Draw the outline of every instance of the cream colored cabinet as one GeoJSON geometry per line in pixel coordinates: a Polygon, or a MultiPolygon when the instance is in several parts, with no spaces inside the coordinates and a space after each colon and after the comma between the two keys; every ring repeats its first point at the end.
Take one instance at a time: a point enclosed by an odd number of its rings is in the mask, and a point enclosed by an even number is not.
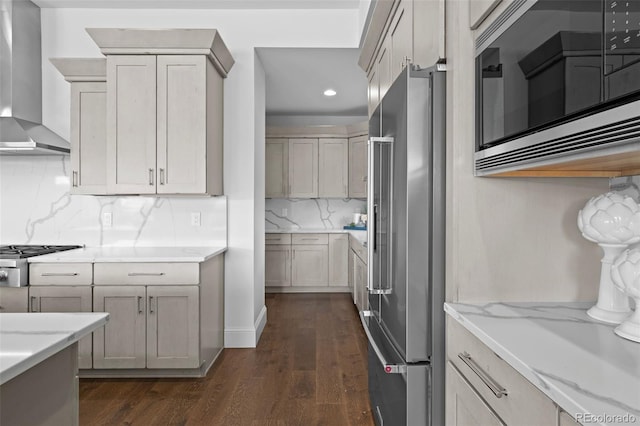
{"type": "MultiPolygon", "coordinates": [[[[92,286],[32,286],[29,286],[29,307],[31,312],[46,312],[55,313],[78,312],[92,312],[92,286]]],[[[88,335],[78,342],[78,367],[82,369],[88,369],[92,368],[92,336],[88,335]]]]}
{"type": "Polygon", "coordinates": [[[359,311],[367,310],[368,308],[367,275],[368,277],[367,265],[363,260],[356,256],[355,261],[355,282],[354,286],[356,289],[357,294],[356,299],[356,305],[359,311]]]}
{"type": "Polygon", "coordinates": [[[9,287],[0,287],[0,313],[23,313],[28,312],[28,287],[13,288],[9,287]]]}
{"type": "MultiPolygon", "coordinates": [[[[477,407],[477,403],[466,390],[460,394],[448,394],[446,400],[446,409],[447,425],[462,425],[466,419],[488,419],[494,417],[498,419],[486,424],[527,426],[550,425],[557,425],[557,406],[532,384],[456,321],[447,317],[447,357],[449,362],[461,376],[475,394],[475,398],[484,401],[490,412],[479,410],[472,413],[460,413],[460,409],[467,410],[471,407],[477,407]]],[[[455,380],[451,382],[447,381],[447,388],[460,389],[455,380]]],[[[447,380],[456,378],[448,374],[447,380]]]]}
{"type": "Polygon", "coordinates": [[[328,282],[329,286],[348,286],[348,266],[349,244],[349,234],[329,234],[329,240],[328,251],[329,261],[328,265],[329,271],[329,278],[328,282]]]}
{"type": "Polygon", "coordinates": [[[450,362],[446,364],[446,399],[447,403],[446,422],[446,426],[469,426],[473,425],[492,426],[505,426],[505,425],[450,362]]]}
{"type": "Polygon", "coordinates": [[[502,0],[469,0],[469,25],[471,29],[475,29],[479,27],[482,23],[501,1],[502,0]]]}
{"type": "Polygon", "coordinates": [[[200,366],[199,315],[199,290],[197,286],[147,286],[147,298],[148,302],[146,331],[147,335],[146,360],[146,368],[196,368],[200,366]]]}
{"type": "Polygon", "coordinates": [[[51,62],[71,85],[70,137],[71,151],[70,155],[71,171],[71,186],[70,193],[75,194],[89,194],[102,195],[107,193],[106,136],[106,59],[62,58],[52,58],[51,62]]]}
{"type": "Polygon", "coordinates": [[[108,55],[107,60],[107,189],[110,194],[156,194],[156,110],[157,106],[156,89],[156,55],[108,55]]]}
{"type": "Polygon", "coordinates": [[[200,194],[218,195],[222,193],[222,77],[216,73],[205,55],[107,55],[107,141],[108,193],[125,194],[200,194]]]}
{"type": "Polygon", "coordinates": [[[376,60],[377,74],[378,74],[379,92],[378,96],[380,101],[383,99],[394,80],[392,73],[391,62],[392,57],[391,44],[391,38],[387,37],[381,47],[376,60]]]}
{"type": "Polygon", "coordinates": [[[367,176],[368,172],[367,167],[367,136],[358,136],[349,139],[349,198],[367,198],[367,176]]]}
{"type": "Polygon", "coordinates": [[[349,143],[347,139],[330,138],[332,139],[319,139],[318,172],[318,196],[321,198],[347,198],[349,194],[348,186],[349,182],[348,164],[349,154],[349,143]]]}
{"type": "Polygon", "coordinates": [[[289,197],[294,198],[318,198],[318,139],[312,138],[302,139],[289,139],[289,146],[288,150],[289,158],[289,174],[288,178],[289,182],[289,197]]]}
{"type": "Polygon", "coordinates": [[[370,118],[378,105],[380,100],[379,91],[379,80],[377,70],[377,66],[373,65],[369,71],[367,76],[368,80],[368,114],[370,118]]]}
{"type": "Polygon", "coordinates": [[[560,411],[559,414],[559,426],[580,426],[580,423],[579,423],[571,417],[568,413],[564,411],[560,411]]]}
{"type": "Polygon", "coordinates": [[[289,192],[288,187],[289,182],[288,179],[289,170],[288,159],[288,153],[289,141],[285,138],[267,138],[265,150],[265,198],[286,198],[289,192]]]}
{"type": "Polygon", "coordinates": [[[328,247],[325,245],[292,245],[292,286],[327,286],[328,282],[328,247]]]}
{"type": "Polygon", "coordinates": [[[265,286],[272,287],[291,287],[291,245],[271,245],[267,242],[265,249],[265,286]]]}
{"type": "Polygon", "coordinates": [[[396,10],[389,29],[388,37],[390,41],[391,59],[391,76],[393,81],[400,74],[408,62],[413,61],[413,1],[402,0],[396,10]]]}
{"type": "Polygon", "coordinates": [[[95,331],[93,335],[93,366],[97,369],[123,369],[146,368],[146,288],[142,286],[127,285],[125,286],[95,286],[93,295],[94,301],[94,312],[108,312],[110,316],[109,321],[105,326],[95,331]]]}

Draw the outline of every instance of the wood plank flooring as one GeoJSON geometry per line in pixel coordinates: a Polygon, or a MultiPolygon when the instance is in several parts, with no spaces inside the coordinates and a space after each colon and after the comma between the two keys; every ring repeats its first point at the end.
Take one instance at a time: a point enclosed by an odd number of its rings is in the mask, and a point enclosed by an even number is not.
{"type": "Polygon", "coordinates": [[[256,349],[225,349],[205,379],[80,379],[80,425],[222,425],[226,426],[289,425],[324,425],[329,426],[374,425],[367,390],[367,343],[355,308],[349,294],[267,294],[268,323],[256,349]]]}

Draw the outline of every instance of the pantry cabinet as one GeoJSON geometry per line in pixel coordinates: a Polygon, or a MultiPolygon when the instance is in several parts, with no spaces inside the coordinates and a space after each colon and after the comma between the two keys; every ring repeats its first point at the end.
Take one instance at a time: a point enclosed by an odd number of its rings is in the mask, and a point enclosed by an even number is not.
{"type": "Polygon", "coordinates": [[[71,110],[70,141],[71,184],[70,193],[75,194],[85,194],[102,195],[107,193],[106,134],[106,60],[97,58],[51,58],[51,62],[71,85],[71,96],[70,100],[71,110]]]}
{"type": "Polygon", "coordinates": [[[265,198],[286,198],[289,192],[288,187],[289,182],[288,179],[289,172],[288,153],[289,141],[285,138],[267,138],[265,149],[265,198]]]}
{"type": "MultiPolygon", "coordinates": [[[[43,312],[56,313],[79,312],[92,312],[92,287],[86,286],[29,286],[29,308],[30,312],[43,312]]],[[[78,368],[92,368],[92,339],[90,334],[78,341],[78,368]]]]}
{"type": "Polygon", "coordinates": [[[300,138],[298,139],[289,139],[289,146],[288,150],[289,158],[289,185],[288,183],[289,191],[288,197],[292,198],[318,198],[318,139],[311,138],[307,139],[300,138]]]}
{"type": "Polygon", "coordinates": [[[349,195],[348,184],[349,186],[349,176],[348,172],[349,166],[348,162],[349,158],[349,144],[348,139],[328,138],[319,139],[319,159],[318,196],[321,198],[347,198],[349,195]]]}
{"type": "Polygon", "coordinates": [[[367,135],[363,136],[358,136],[349,139],[349,198],[367,198],[367,183],[368,177],[367,162],[367,135]]]}

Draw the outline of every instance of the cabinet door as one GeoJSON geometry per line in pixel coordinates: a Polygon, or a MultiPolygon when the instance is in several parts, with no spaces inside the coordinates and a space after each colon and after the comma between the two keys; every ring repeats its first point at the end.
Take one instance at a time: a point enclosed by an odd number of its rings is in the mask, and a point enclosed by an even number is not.
{"type": "Polygon", "coordinates": [[[328,245],[294,245],[292,248],[292,286],[327,286],[328,282],[328,245]]]}
{"type": "Polygon", "coordinates": [[[285,245],[265,245],[265,286],[280,287],[284,287],[291,286],[291,246],[285,245]]]}
{"type": "Polygon", "coordinates": [[[357,292],[356,299],[356,305],[359,311],[367,310],[368,308],[367,276],[367,269],[366,265],[360,258],[356,256],[355,261],[355,291],[357,292]]]}
{"type": "Polygon", "coordinates": [[[393,81],[391,72],[391,37],[387,36],[384,41],[379,51],[377,58],[377,70],[379,82],[379,103],[383,98],[390,87],[393,81]]]}
{"type": "Polygon", "coordinates": [[[107,132],[106,119],[107,99],[105,82],[73,82],[71,86],[71,156],[72,179],[71,194],[107,194],[107,166],[106,162],[107,150],[106,136],[107,132]]]}
{"type": "Polygon", "coordinates": [[[107,55],[107,184],[108,192],[114,194],[145,194],[156,193],[156,57],[152,55],[107,55]]]}
{"type": "Polygon", "coordinates": [[[480,397],[451,363],[447,362],[446,369],[446,426],[468,426],[472,425],[495,426],[506,426],[480,397]]]}
{"type": "Polygon", "coordinates": [[[354,304],[356,304],[355,278],[355,254],[353,250],[349,249],[348,258],[348,284],[350,288],[354,304]]]}
{"type": "Polygon", "coordinates": [[[349,139],[349,198],[366,198],[367,196],[367,140],[367,136],[360,136],[349,139]]]}
{"type": "Polygon", "coordinates": [[[400,74],[406,65],[408,61],[412,61],[413,57],[413,18],[412,13],[413,1],[402,0],[399,5],[392,21],[388,36],[391,40],[391,81],[394,81],[400,74]]]}
{"type": "MultiPolygon", "coordinates": [[[[30,298],[30,307],[32,312],[51,312],[55,313],[78,312],[92,312],[92,290],[91,286],[84,286],[80,287],[72,286],[47,286],[45,287],[29,286],[30,298]]],[[[81,339],[78,343],[78,367],[84,369],[88,369],[92,368],[92,336],[91,334],[81,339]]]]}
{"type": "Polygon", "coordinates": [[[0,313],[24,313],[28,312],[28,287],[13,288],[7,287],[0,287],[0,313]]]}
{"type": "Polygon", "coordinates": [[[560,410],[559,415],[559,426],[580,426],[580,424],[570,416],[567,412],[560,410]]]}
{"type": "Polygon", "coordinates": [[[94,351],[93,362],[94,368],[145,368],[146,341],[145,324],[145,286],[95,286],[93,295],[94,301],[94,312],[108,312],[110,316],[108,323],[94,332],[93,337],[93,345],[94,351]]]}
{"type": "Polygon", "coordinates": [[[294,198],[318,198],[318,139],[289,139],[289,197],[294,198]]]}
{"type": "Polygon", "coordinates": [[[265,155],[266,164],[265,165],[265,198],[286,198],[288,193],[288,139],[282,139],[270,138],[266,140],[265,155]]]}
{"type": "Polygon", "coordinates": [[[148,311],[147,318],[147,368],[198,368],[200,364],[199,350],[200,346],[199,335],[199,321],[200,317],[199,304],[199,286],[147,286],[148,311]]]}
{"type": "Polygon", "coordinates": [[[318,172],[319,176],[318,189],[318,196],[322,198],[348,198],[348,139],[319,139],[319,159],[318,172]]]}
{"type": "Polygon", "coordinates": [[[157,193],[170,194],[201,194],[206,192],[206,177],[207,104],[206,63],[207,59],[205,55],[159,55],[157,61],[157,193]]]}
{"type": "Polygon", "coordinates": [[[348,234],[329,234],[329,286],[348,286],[348,256],[350,251],[349,246],[348,234]]]}

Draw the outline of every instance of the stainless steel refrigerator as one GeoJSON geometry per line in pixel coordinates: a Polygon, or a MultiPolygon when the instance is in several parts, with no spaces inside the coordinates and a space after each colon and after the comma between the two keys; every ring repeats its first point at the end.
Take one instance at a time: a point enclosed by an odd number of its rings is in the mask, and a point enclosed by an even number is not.
{"type": "Polygon", "coordinates": [[[378,425],[393,426],[444,425],[444,377],[445,371],[444,324],[445,174],[445,66],[438,65],[427,69],[414,69],[407,67],[391,86],[370,120],[369,142],[368,248],[369,252],[368,309],[359,313],[369,341],[369,392],[374,419],[378,425]]]}

